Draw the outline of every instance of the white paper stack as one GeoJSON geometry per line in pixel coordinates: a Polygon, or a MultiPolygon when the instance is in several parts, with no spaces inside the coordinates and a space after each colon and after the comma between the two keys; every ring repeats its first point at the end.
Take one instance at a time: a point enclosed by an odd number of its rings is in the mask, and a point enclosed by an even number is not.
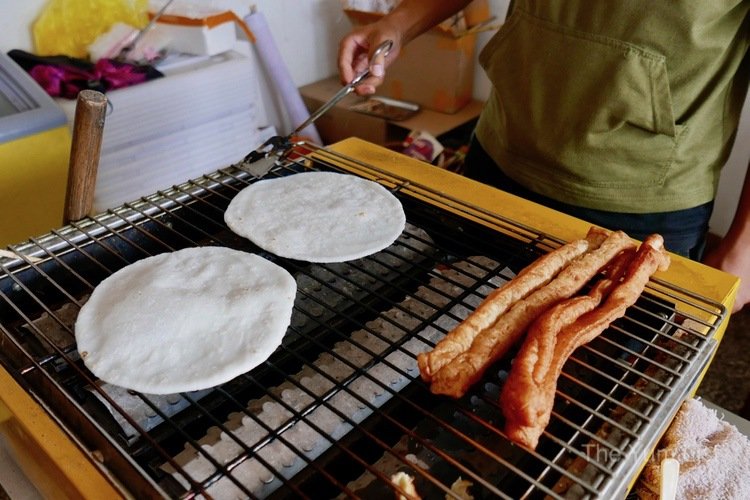
{"type": "MultiPolygon", "coordinates": [[[[190,58],[158,68],[167,76],[141,84],[106,93],[111,106],[106,119],[94,200],[94,211],[99,212],[153,193],[237,162],[262,143],[259,127],[265,125],[265,111],[260,100],[257,74],[250,58],[231,51],[211,57],[190,58]]],[[[60,102],[72,124],[76,101],[60,102]]]]}

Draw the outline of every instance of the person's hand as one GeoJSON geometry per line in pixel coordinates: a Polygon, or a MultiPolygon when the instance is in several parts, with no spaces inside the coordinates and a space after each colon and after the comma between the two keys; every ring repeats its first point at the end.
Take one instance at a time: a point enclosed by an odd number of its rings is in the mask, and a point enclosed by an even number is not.
{"type": "Polygon", "coordinates": [[[750,302],[750,252],[742,248],[742,245],[733,244],[731,238],[724,238],[714,249],[707,253],[703,261],[706,264],[739,277],[741,280],[733,310],[733,312],[738,312],[750,302]]]}
{"type": "Polygon", "coordinates": [[[338,59],[339,78],[342,84],[347,84],[352,81],[355,76],[369,68],[371,74],[356,87],[355,92],[360,95],[368,95],[373,94],[378,86],[382,84],[386,67],[398,56],[402,43],[402,35],[396,28],[391,26],[384,20],[375,23],[357,28],[344,37],[339,44],[338,59]],[[390,40],[394,43],[387,56],[380,55],[373,60],[369,60],[372,54],[378,46],[386,40],[390,40]]]}

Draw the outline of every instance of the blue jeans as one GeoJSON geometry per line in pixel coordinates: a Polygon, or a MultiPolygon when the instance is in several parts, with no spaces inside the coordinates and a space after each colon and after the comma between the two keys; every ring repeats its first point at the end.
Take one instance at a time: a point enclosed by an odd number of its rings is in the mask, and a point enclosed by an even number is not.
{"type": "Polygon", "coordinates": [[[623,230],[630,236],[641,241],[650,234],[659,233],[664,237],[666,248],[670,251],[699,261],[704,251],[708,224],[713,208],[713,201],[693,208],[668,212],[650,213],[626,213],[612,212],[579,207],[554,200],[531,191],[507,176],[488,155],[476,139],[472,138],[471,146],[465,160],[465,175],[473,179],[496,187],[505,191],[597,225],[612,230],[623,230]]]}

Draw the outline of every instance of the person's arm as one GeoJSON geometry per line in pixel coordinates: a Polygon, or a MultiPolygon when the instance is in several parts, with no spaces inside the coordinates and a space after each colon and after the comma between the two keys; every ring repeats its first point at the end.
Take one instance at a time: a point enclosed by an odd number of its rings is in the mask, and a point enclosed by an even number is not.
{"type": "Polygon", "coordinates": [[[738,311],[750,302],[750,250],[750,201],[750,161],[745,177],[739,202],[732,222],[726,235],[716,247],[705,256],[704,263],[740,277],[741,281],[734,308],[734,312],[738,311]]]}
{"type": "Polygon", "coordinates": [[[472,0],[403,0],[395,9],[374,23],[356,28],[342,39],[339,45],[338,58],[339,75],[342,84],[347,84],[358,74],[366,69],[370,65],[371,76],[366,79],[357,87],[356,92],[361,95],[372,94],[382,82],[386,67],[397,57],[402,47],[418,36],[467,6],[472,0]],[[387,58],[379,57],[372,61],[368,59],[377,46],[389,39],[393,41],[393,46],[387,58]]]}

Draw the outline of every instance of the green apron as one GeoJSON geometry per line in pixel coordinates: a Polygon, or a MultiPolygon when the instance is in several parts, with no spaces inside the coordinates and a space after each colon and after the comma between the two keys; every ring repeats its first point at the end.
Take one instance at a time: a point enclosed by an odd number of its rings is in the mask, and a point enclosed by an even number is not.
{"type": "Polygon", "coordinates": [[[529,189],[565,203],[601,210],[634,213],[662,212],[696,207],[714,198],[721,169],[731,149],[748,85],[750,30],[750,0],[601,1],[517,0],[507,22],[480,53],[480,60],[494,87],[477,125],[476,138],[506,174],[529,189]]]}

